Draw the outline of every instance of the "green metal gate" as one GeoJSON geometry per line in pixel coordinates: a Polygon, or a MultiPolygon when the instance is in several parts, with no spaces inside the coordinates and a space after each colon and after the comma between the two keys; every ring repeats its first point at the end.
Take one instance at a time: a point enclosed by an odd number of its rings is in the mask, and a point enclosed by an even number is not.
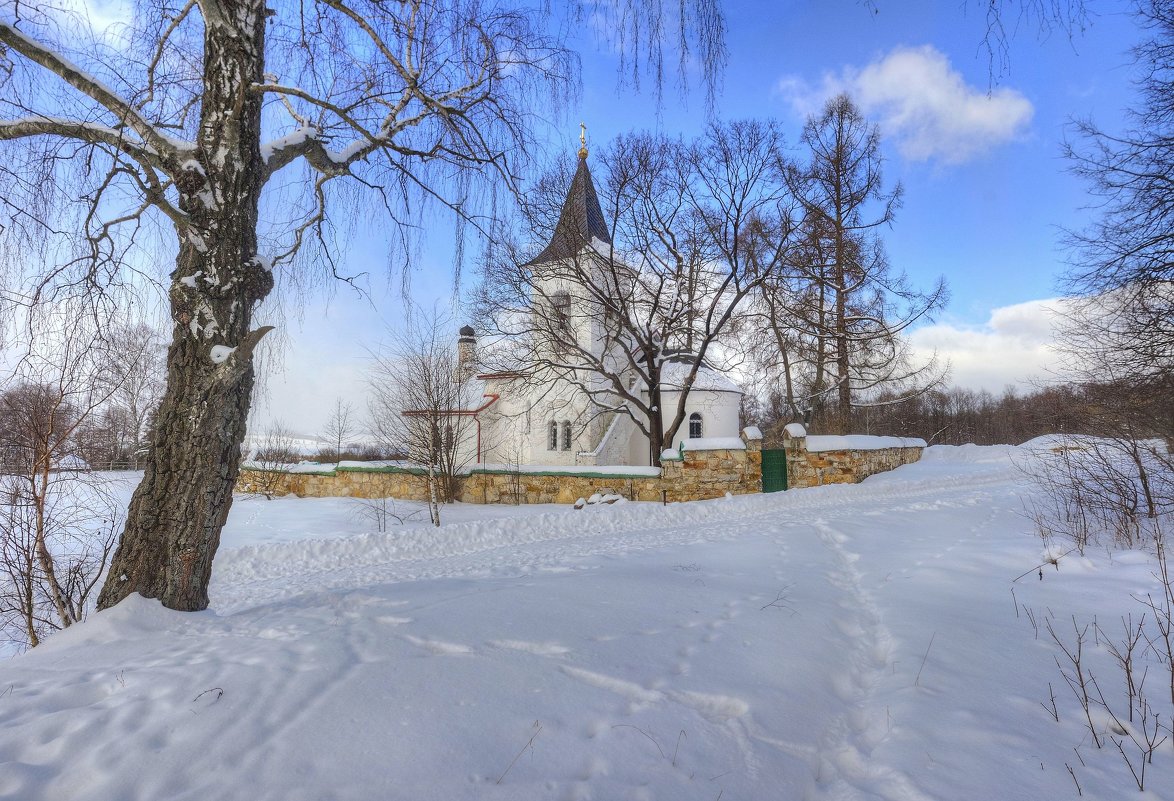
{"type": "Polygon", "coordinates": [[[781,491],[788,489],[787,476],[786,450],[779,449],[775,450],[762,450],[762,492],[767,493],[781,491]]]}

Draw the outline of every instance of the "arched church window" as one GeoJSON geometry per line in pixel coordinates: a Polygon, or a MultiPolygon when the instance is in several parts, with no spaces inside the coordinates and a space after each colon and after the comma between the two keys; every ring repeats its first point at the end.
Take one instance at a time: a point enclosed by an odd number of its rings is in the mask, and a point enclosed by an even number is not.
{"type": "Polygon", "coordinates": [[[559,435],[559,425],[557,421],[550,421],[548,433],[548,450],[554,451],[558,449],[559,435]]]}
{"type": "Polygon", "coordinates": [[[689,438],[694,439],[702,438],[703,434],[703,419],[701,413],[695,412],[689,416],[689,438]]]}
{"type": "Polygon", "coordinates": [[[571,450],[572,436],[572,432],[571,423],[568,421],[562,421],[562,450],[567,451],[571,450]]]}

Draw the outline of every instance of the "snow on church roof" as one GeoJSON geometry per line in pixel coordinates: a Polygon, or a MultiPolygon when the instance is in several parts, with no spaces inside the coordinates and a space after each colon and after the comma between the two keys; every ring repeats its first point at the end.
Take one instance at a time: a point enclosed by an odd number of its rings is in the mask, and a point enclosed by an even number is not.
{"type": "MultiPolygon", "coordinates": [[[[712,367],[703,363],[699,368],[692,384],[691,391],[708,391],[729,392],[742,394],[741,388],[725,375],[712,367]]],[[[682,389],[691,367],[691,362],[675,360],[666,360],[661,366],[661,387],[667,389],[682,389]]]]}

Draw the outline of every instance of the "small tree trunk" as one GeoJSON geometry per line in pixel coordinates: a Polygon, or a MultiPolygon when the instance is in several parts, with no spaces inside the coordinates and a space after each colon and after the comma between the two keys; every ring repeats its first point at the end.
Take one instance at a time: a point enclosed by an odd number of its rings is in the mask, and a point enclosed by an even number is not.
{"type": "Polygon", "coordinates": [[[63,628],[67,628],[74,622],[70,617],[65,597],[58,580],[54,560],[48,548],[47,539],[47,528],[46,505],[49,488],[49,467],[47,463],[38,468],[37,474],[33,476],[32,487],[34,510],[34,549],[55,610],[63,628]]]}
{"type": "MultiPolygon", "coordinates": [[[[21,596],[20,605],[20,613],[28,638],[30,647],[36,647],[41,643],[36,628],[35,605],[36,601],[35,590],[35,570],[34,555],[31,548],[26,547],[15,548],[15,553],[5,553],[6,568],[10,573],[15,572],[19,579],[21,596]],[[13,562],[19,560],[19,566],[13,571],[13,562]]],[[[27,536],[29,532],[23,531],[26,537],[24,545],[28,544],[27,536]]]]}
{"type": "Polygon", "coordinates": [[[661,404],[661,391],[659,383],[659,370],[653,374],[654,383],[650,390],[650,398],[649,431],[651,465],[659,467],[662,463],[662,454],[664,446],[663,410],[661,404]]]}
{"type": "Polygon", "coordinates": [[[835,269],[835,325],[838,409],[835,433],[843,435],[849,433],[852,400],[851,385],[849,377],[851,365],[850,361],[849,342],[850,333],[847,320],[847,287],[845,258],[847,258],[843,230],[844,223],[837,217],[837,231],[835,251],[836,264],[835,269]]]}
{"type": "Polygon", "coordinates": [[[441,524],[440,519],[440,511],[437,482],[437,476],[434,461],[430,460],[428,471],[429,507],[431,523],[438,528],[441,524]]]}
{"type": "Polygon", "coordinates": [[[789,344],[786,340],[779,322],[779,316],[781,312],[774,307],[773,302],[771,311],[772,319],[771,327],[780,356],[782,364],[785,398],[788,414],[792,417],[799,413],[795,402],[793,380],[789,352],[789,344]]]}

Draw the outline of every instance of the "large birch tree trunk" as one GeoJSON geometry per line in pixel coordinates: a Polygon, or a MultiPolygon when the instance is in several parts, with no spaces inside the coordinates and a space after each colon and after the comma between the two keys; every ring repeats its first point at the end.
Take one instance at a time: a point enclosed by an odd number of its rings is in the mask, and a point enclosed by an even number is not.
{"type": "Polygon", "coordinates": [[[204,91],[196,153],[177,180],[181,210],[188,216],[169,293],[174,336],[168,353],[167,387],[155,421],[145,474],[130,503],[127,524],[98,602],[99,609],[109,607],[136,592],[180,611],[206,609],[211,567],[230,507],[254,379],[252,351],[267,329],[250,331],[252,312],[273,286],[272,277],[257,253],[258,208],[264,172],[260,151],[261,94],[249,89],[263,82],[265,7],[261,0],[210,0],[202,4],[205,16],[204,91]]]}

